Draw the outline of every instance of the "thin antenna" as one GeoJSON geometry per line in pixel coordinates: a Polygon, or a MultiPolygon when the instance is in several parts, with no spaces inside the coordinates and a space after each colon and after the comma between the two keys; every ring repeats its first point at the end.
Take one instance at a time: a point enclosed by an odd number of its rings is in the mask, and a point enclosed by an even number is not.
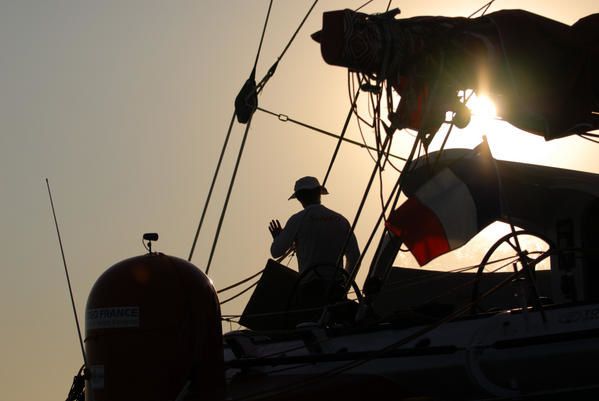
{"type": "Polygon", "coordinates": [[[58,239],[67,282],[73,311],[82,354],[84,363],[86,369],[89,367],[83,343],[78,316],[77,313],[68,270],[59,228],[52,196],[48,179],[46,177],[46,183],[52,211],[53,216],[58,239]]]}

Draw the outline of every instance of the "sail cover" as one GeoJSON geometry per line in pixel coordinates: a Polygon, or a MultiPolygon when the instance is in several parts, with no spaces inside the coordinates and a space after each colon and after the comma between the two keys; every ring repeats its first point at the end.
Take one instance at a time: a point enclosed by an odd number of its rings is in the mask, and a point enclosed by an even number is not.
{"type": "Polygon", "coordinates": [[[571,26],[522,10],[502,10],[478,18],[446,17],[419,17],[395,20],[396,11],[374,16],[350,10],[324,12],[323,29],[312,36],[321,44],[321,53],[326,63],[345,67],[385,81],[400,94],[401,100],[395,112],[396,128],[411,128],[427,134],[434,134],[445,120],[445,112],[451,111],[461,114],[466,111],[457,97],[459,90],[472,89],[493,99],[501,117],[516,127],[544,137],[548,140],[575,134],[583,134],[599,128],[599,75],[596,70],[599,63],[599,13],[582,18],[571,26]]]}

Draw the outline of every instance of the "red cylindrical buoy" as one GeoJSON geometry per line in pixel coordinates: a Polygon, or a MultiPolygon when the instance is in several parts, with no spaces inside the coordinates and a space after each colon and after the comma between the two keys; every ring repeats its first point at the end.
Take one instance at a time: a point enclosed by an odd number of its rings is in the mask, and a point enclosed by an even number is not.
{"type": "Polygon", "coordinates": [[[191,401],[224,399],[224,378],[222,333],[218,298],[210,280],[195,266],[184,260],[162,254],[150,253],[122,261],[109,268],[96,282],[89,296],[86,308],[86,333],[85,344],[90,374],[86,384],[86,399],[97,401],[128,401],[132,400],[161,401],[187,400],[191,401]]]}

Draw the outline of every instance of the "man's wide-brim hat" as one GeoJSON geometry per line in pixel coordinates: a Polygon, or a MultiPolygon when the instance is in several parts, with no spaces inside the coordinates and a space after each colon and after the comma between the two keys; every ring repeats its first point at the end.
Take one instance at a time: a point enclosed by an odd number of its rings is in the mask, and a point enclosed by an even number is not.
{"type": "Polygon", "coordinates": [[[322,186],[316,177],[308,176],[299,179],[295,182],[293,194],[288,199],[295,199],[298,191],[305,190],[312,190],[320,187],[320,193],[323,195],[329,194],[327,190],[324,186],[322,186]]]}

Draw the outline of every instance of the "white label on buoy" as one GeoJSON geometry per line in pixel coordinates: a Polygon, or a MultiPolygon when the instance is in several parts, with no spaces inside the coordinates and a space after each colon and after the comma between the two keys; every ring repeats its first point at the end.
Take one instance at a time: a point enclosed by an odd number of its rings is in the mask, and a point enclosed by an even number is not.
{"type": "Polygon", "coordinates": [[[111,308],[102,308],[90,309],[86,311],[86,330],[117,328],[135,328],[139,327],[139,307],[113,307],[111,308]]]}

